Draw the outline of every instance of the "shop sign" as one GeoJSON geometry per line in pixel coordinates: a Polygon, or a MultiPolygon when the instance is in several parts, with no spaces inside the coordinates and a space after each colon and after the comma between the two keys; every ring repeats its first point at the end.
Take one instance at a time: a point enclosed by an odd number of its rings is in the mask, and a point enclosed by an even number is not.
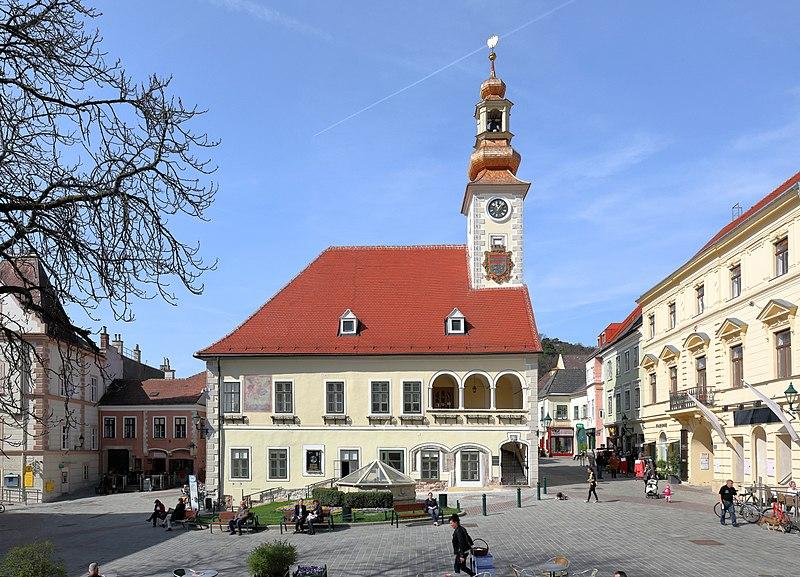
{"type": "Polygon", "coordinates": [[[710,466],[709,465],[709,453],[705,452],[704,452],[700,454],[700,469],[703,470],[709,470],[710,466]]]}
{"type": "Polygon", "coordinates": [[[551,428],[551,436],[569,437],[573,437],[573,429],[569,428],[551,428]]]}
{"type": "Polygon", "coordinates": [[[668,427],[668,423],[656,423],[654,426],[654,428],[659,429],[668,427]]]}

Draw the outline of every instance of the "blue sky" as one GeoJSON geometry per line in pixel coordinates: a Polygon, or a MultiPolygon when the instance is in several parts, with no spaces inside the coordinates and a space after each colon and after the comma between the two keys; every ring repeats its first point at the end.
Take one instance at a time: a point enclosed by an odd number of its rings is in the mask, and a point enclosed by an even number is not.
{"type": "MultiPolygon", "coordinates": [[[[605,324],[625,318],[639,295],[683,262],[729,220],[733,203],[746,208],[800,169],[800,78],[798,71],[800,4],[794,2],[592,1],[349,2],[241,0],[100,2],[104,14],[98,21],[109,55],[120,58],[130,74],[141,79],[148,73],[172,74],[175,93],[209,111],[196,125],[223,141],[213,153],[220,190],[208,223],[176,224],[185,240],[200,240],[204,256],[220,259],[218,269],[206,276],[203,296],[181,295],[179,307],[151,301],[136,304],[137,321],[129,325],[109,324],[109,332],[122,332],[127,346],[139,343],[147,360],[154,364],[167,355],[183,377],[203,368],[191,354],[229,332],[329,245],[464,243],[466,224],[459,211],[474,134],[472,112],[489,66],[484,49],[325,132],[318,132],[478,49],[493,32],[501,35],[538,20],[499,41],[497,68],[515,105],[510,125],[523,160],[518,176],[534,182],[526,202],[526,276],[541,333],[591,344],[605,324]]],[[[420,283],[437,271],[420,271],[420,283]]]]}

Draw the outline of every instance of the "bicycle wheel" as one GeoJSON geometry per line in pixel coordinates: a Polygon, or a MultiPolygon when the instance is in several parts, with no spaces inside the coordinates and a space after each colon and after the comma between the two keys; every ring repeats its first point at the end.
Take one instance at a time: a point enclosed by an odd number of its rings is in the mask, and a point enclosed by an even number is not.
{"type": "Polygon", "coordinates": [[[1,502],[0,504],[0,513],[2,513],[5,511],[5,507],[1,502]]]}
{"type": "Polygon", "coordinates": [[[743,504],[739,511],[740,516],[748,523],[757,523],[761,519],[762,513],[754,505],[748,504],[743,504]]]}
{"type": "Polygon", "coordinates": [[[719,519],[722,513],[722,509],[721,504],[720,502],[717,502],[714,507],[714,512],[715,516],[719,519]]]}

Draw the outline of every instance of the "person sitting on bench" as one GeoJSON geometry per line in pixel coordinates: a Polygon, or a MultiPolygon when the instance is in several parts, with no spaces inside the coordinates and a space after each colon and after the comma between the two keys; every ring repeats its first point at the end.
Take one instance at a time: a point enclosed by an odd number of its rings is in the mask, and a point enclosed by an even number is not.
{"type": "Polygon", "coordinates": [[[166,517],[166,511],[165,507],[162,502],[158,498],[154,502],[154,509],[152,514],[148,517],[147,522],[152,522],[152,526],[156,527],[157,523],[159,520],[163,521],[166,517]]]}
{"type": "Polygon", "coordinates": [[[184,520],[186,516],[185,503],[183,498],[179,496],[178,502],[175,507],[171,512],[171,514],[167,516],[166,521],[167,526],[166,531],[172,531],[172,522],[180,521],[184,520]]]}
{"type": "Polygon", "coordinates": [[[315,533],[314,523],[318,523],[322,522],[324,515],[323,510],[321,506],[319,500],[313,500],[311,509],[307,517],[308,531],[308,535],[314,535],[315,533]]]}
{"type": "Polygon", "coordinates": [[[435,526],[439,525],[438,518],[439,520],[439,509],[437,501],[433,497],[432,492],[429,492],[426,500],[424,504],[425,510],[430,516],[435,526]]]}
{"type": "Polygon", "coordinates": [[[234,536],[237,528],[239,535],[242,535],[242,525],[250,518],[251,514],[247,506],[245,501],[241,501],[239,509],[235,518],[229,521],[228,526],[230,534],[234,536]]]}
{"type": "Polygon", "coordinates": [[[302,532],[304,523],[305,523],[308,515],[307,509],[302,499],[300,499],[295,506],[293,514],[292,519],[295,523],[295,533],[299,533],[302,532]]]}

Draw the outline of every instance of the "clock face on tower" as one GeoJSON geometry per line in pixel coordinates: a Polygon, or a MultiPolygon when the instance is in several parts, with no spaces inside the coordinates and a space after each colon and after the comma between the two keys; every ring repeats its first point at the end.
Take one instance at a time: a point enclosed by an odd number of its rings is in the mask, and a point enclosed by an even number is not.
{"type": "Polygon", "coordinates": [[[496,220],[501,220],[508,216],[509,212],[509,206],[506,201],[500,198],[494,198],[488,202],[487,209],[488,212],[491,217],[496,220]]]}

